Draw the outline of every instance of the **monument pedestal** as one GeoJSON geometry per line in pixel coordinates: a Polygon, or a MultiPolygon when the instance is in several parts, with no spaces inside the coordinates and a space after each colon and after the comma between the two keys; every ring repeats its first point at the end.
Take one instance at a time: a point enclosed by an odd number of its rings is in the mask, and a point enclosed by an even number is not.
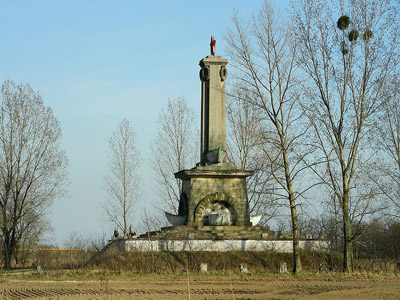
{"type": "Polygon", "coordinates": [[[185,170],[175,173],[175,177],[182,180],[182,194],[179,209],[179,215],[186,216],[185,226],[208,226],[213,225],[236,226],[251,226],[250,220],[249,207],[247,196],[246,181],[246,177],[253,175],[252,171],[234,169],[226,163],[221,163],[207,166],[199,166],[190,170],[185,170]]]}

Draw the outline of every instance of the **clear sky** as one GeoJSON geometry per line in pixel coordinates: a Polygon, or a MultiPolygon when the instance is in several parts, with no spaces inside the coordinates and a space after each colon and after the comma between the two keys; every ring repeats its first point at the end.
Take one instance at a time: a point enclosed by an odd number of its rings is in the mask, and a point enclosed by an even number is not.
{"type": "MultiPolygon", "coordinates": [[[[235,9],[243,18],[248,18],[260,8],[262,0],[196,0],[88,1],[11,1],[0,1],[0,84],[8,78],[18,83],[27,83],[42,94],[45,104],[53,109],[63,131],[63,147],[68,157],[70,183],[67,196],[56,200],[49,216],[55,230],[51,238],[61,246],[70,232],[76,231],[85,236],[94,235],[103,231],[111,232],[110,226],[106,224],[100,204],[105,196],[101,188],[103,175],[106,171],[107,140],[121,119],[127,117],[136,132],[137,146],[142,158],[140,173],[143,177],[142,193],[138,207],[150,207],[155,195],[152,190],[152,173],[149,166],[150,144],[156,134],[157,115],[168,99],[184,96],[196,113],[200,116],[200,99],[199,60],[209,54],[210,35],[214,34],[217,41],[217,55],[225,56],[223,40],[235,9]]],[[[280,1],[275,2],[284,10],[288,5],[288,0],[280,1]]]]}

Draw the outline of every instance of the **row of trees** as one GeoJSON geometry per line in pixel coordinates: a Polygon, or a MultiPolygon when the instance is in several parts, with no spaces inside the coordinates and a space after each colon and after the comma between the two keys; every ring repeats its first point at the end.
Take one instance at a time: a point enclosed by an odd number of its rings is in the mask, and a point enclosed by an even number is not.
{"type": "MultiPolygon", "coordinates": [[[[180,180],[174,178],[174,173],[180,170],[193,167],[198,156],[199,142],[194,121],[195,113],[189,108],[185,99],[181,97],[176,99],[168,100],[167,107],[159,113],[157,122],[158,126],[158,133],[151,147],[152,158],[150,162],[154,173],[155,190],[160,200],[153,202],[153,206],[161,212],[165,210],[177,213],[179,203],[181,184],[180,180]]],[[[108,165],[108,171],[104,178],[104,183],[103,187],[107,195],[103,205],[107,220],[114,224],[123,235],[127,236],[134,212],[134,205],[140,193],[139,180],[137,173],[139,162],[139,154],[135,146],[135,133],[128,120],[124,119],[118,125],[117,129],[109,140],[108,165]]],[[[149,214],[142,216],[142,224],[136,224],[150,230],[156,228],[146,223],[146,219],[150,219],[149,214]]],[[[164,222],[159,219],[157,223],[161,224],[164,222]]]]}
{"type": "Polygon", "coordinates": [[[263,151],[263,161],[273,178],[275,195],[285,197],[290,211],[294,253],[294,272],[302,269],[298,248],[299,228],[298,209],[302,204],[303,199],[311,199],[306,192],[316,187],[322,197],[315,197],[316,202],[327,200],[335,222],[342,225],[343,257],[343,271],[352,271],[352,245],[360,236],[360,226],[368,215],[381,210],[388,199],[398,208],[400,166],[398,105],[399,95],[399,20],[398,7],[389,1],[328,1],[306,0],[293,2],[288,23],[283,23],[267,0],[258,16],[254,16],[251,22],[245,22],[234,16],[233,27],[227,34],[228,49],[234,80],[231,91],[232,98],[251,106],[257,115],[255,123],[260,124],[255,132],[256,153],[263,151]]]}
{"type": "MultiPolygon", "coordinates": [[[[67,157],[60,147],[61,137],[61,128],[51,109],[43,104],[42,96],[27,85],[17,85],[11,81],[6,81],[2,86],[2,97],[0,119],[0,238],[5,268],[10,269],[13,257],[18,264],[19,250],[31,247],[38,243],[42,235],[50,229],[46,214],[55,198],[64,195],[67,179],[67,157]]],[[[195,140],[194,112],[189,109],[184,98],[173,100],[169,100],[167,109],[159,114],[159,132],[152,149],[154,155],[152,165],[157,174],[159,193],[165,202],[158,204],[164,209],[173,210],[178,208],[180,183],[173,178],[173,172],[191,166],[196,160],[198,144],[195,140]]],[[[107,196],[102,204],[106,219],[113,224],[124,236],[128,235],[140,189],[140,179],[137,173],[139,165],[140,157],[135,144],[135,132],[127,119],[122,119],[108,141],[109,146],[107,172],[104,176],[103,190],[107,196]]],[[[72,233],[69,239],[73,241],[84,241],[77,233],[72,233]]],[[[144,226],[155,229],[144,220],[144,226]]]]}

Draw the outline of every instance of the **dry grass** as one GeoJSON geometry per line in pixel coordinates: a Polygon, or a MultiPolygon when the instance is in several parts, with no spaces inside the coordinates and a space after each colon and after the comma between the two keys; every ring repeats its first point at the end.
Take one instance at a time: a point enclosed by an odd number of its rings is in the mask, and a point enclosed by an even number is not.
{"type": "MultiPolygon", "coordinates": [[[[61,272],[78,274],[83,273],[91,273],[87,270],[101,270],[112,273],[165,274],[177,274],[184,272],[196,273],[200,271],[200,264],[207,264],[208,272],[221,274],[238,273],[242,264],[246,264],[249,272],[253,274],[262,273],[276,273],[280,263],[285,262],[289,271],[292,267],[292,255],[270,251],[260,252],[243,252],[239,251],[225,252],[136,252],[110,252],[95,258],[89,266],[85,267],[90,258],[96,255],[97,251],[73,250],[44,249],[29,253],[24,265],[18,265],[16,269],[29,267],[33,265],[40,266],[43,272],[61,272]]],[[[341,253],[334,252],[330,254],[308,253],[301,254],[303,268],[305,272],[315,273],[322,270],[321,273],[332,272],[341,272],[341,253]]],[[[400,270],[400,261],[392,260],[379,260],[366,259],[354,261],[355,271],[361,274],[368,273],[390,273],[397,274],[400,270]]],[[[24,273],[23,269],[20,273],[24,273]]]]}

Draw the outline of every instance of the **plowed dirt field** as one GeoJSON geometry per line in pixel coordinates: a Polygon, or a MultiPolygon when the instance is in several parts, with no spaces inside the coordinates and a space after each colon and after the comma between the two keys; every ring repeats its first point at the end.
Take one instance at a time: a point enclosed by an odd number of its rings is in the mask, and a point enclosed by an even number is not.
{"type": "Polygon", "coordinates": [[[289,280],[279,280],[256,278],[236,278],[231,280],[225,277],[221,279],[216,277],[209,280],[205,277],[188,280],[180,278],[167,280],[163,279],[118,281],[41,281],[7,280],[0,282],[0,299],[158,299],[286,299],[382,299],[386,300],[393,299],[400,299],[400,281],[396,279],[377,280],[363,279],[336,281],[312,279],[301,280],[297,279],[289,280]]]}

